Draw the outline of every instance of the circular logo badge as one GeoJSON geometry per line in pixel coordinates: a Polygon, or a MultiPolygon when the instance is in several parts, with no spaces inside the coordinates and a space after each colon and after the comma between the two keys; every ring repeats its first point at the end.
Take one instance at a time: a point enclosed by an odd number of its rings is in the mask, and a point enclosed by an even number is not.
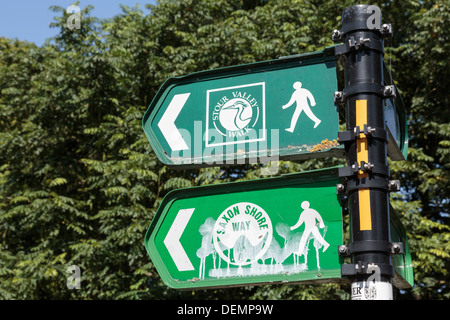
{"type": "Polygon", "coordinates": [[[228,92],[224,91],[222,97],[215,103],[214,107],[211,107],[212,112],[211,117],[212,123],[217,131],[222,135],[231,138],[238,138],[248,135],[250,131],[255,130],[254,128],[258,121],[260,112],[259,101],[262,98],[257,98],[246,92],[242,92],[238,90],[234,90],[228,92]]]}
{"type": "Polygon", "coordinates": [[[242,129],[246,127],[250,122],[252,118],[253,113],[252,108],[249,102],[244,99],[240,98],[234,98],[225,103],[221,110],[220,109],[219,118],[220,123],[227,131],[237,131],[242,129]]]}
{"type": "Polygon", "coordinates": [[[255,204],[247,202],[241,202],[232,205],[225,209],[220,215],[215,224],[213,232],[213,241],[215,249],[221,258],[231,264],[240,266],[250,264],[257,261],[265,254],[269,247],[272,240],[273,233],[271,220],[268,215],[262,208],[255,204]]]}

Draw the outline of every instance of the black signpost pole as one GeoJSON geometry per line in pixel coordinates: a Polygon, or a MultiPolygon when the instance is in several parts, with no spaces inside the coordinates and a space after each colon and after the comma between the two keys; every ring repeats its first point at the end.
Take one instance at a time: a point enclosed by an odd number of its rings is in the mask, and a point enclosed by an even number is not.
{"type": "Polygon", "coordinates": [[[389,192],[398,187],[397,182],[389,180],[389,169],[387,163],[387,143],[388,139],[383,110],[384,100],[395,95],[395,89],[391,86],[385,86],[383,80],[384,37],[391,35],[391,25],[381,23],[381,11],[376,5],[355,5],[344,10],[342,16],[342,31],[334,30],[332,36],[334,41],[344,43],[335,47],[335,51],[344,67],[345,73],[345,86],[343,91],[334,93],[336,102],[345,104],[346,112],[347,130],[339,133],[339,143],[344,144],[347,155],[348,166],[340,169],[339,175],[346,182],[338,186],[338,193],[346,193],[348,197],[348,207],[350,216],[351,240],[350,244],[341,246],[339,250],[340,254],[351,256],[351,263],[342,265],[342,275],[352,277],[352,299],[379,299],[388,300],[392,299],[392,280],[394,272],[390,257],[395,249],[390,240],[389,221],[389,192]]]}

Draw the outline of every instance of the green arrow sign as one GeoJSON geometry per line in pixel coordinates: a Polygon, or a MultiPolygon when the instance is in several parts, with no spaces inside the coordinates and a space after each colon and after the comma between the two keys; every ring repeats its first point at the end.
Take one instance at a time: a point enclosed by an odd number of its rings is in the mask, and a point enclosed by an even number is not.
{"type": "Polygon", "coordinates": [[[145,246],[163,281],[169,286],[175,288],[198,288],[231,286],[281,282],[297,282],[301,281],[322,282],[340,281],[341,273],[341,263],[337,250],[343,239],[341,206],[336,194],[337,170],[333,168],[272,178],[218,185],[176,190],[168,194],[164,199],[145,237],[145,246]]]}
{"type": "Polygon", "coordinates": [[[409,244],[405,229],[400,219],[394,209],[390,205],[390,231],[391,241],[396,242],[400,242],[403,244],[403,248],[404,254],[399,254],[393,255],[391,259],[394,267],[395,273],[393,280],[393,284],[398,288],[403,289],[411,288],[414,284],[414,277],[413,273],[412,260],[410,251],[409,244]]]}
{"type": "Polygon", "coordinates": [[[395,87],[395,97],[385,100],[383,111],[386,121],[386,125],[389,135],[389,139],[387,149],[388,156],[393,160],[406,160],[408,151],[408,131],[406,109],[402,98],[399,91],[395,85],[390,72],[384,63],[383,64],[384,85],[390,85],[395,87]]]}
{"type": "Polygon", "coordinates": [[[281,159],[295,159],[328,155],[342,152],[342,148],[331,148],[333,140],[337,139],[338,125],[338,112],[334,102],[334,93],[337,89],[336,72],[336,60],[333,49],[318,52],[282,58],[274,60],[196,73],[167,80],[160,89],[150,105],[143,119],[143,129],[158,158],[166,165],[190,167],[210,165],[263,162],[281,159]]]}

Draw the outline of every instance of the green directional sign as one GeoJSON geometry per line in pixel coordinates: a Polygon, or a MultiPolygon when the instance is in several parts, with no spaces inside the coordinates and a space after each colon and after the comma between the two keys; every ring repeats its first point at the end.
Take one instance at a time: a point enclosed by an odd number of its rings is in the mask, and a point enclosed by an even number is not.
{"type": "Polygon", "coordinates": [[[181,289],[232,286],[287,282],[294,283],[302,281],[315,282],[332,282],[341,281],[341,263],[338,253],[338,246],[342,244],[343,238],[342,214],[339,199],[336,193],[337,169],[333,168],[271,178],[218,185],[175,190],[165,197],[145,237],[145,246],[163,281],[170,287],[181,289]]]}
{"type": "Polygon", "coordinates": [[[384,63],[383,64],[384,85],[394,86],[395,96],[388,99],[385,99],[383,109],[384,117],[386,120],[386,127],[389,135],[389,139],[387,147],[387,155],[393,160],[401,161],[407,159],[409,139],[408,138],[408,130],[406,110],[402,97],[399,91],[395,85],[390,72],[384,63]]]}
{"type": "Polygon", "coordinates": [[[395,273],[393,280],[393,284],[400,289],[404,289],[411,288],[414,284],[414,277],[413,272],[412,261],[409,244],[405,229],[400,219],[395,211],[391,205],[390,210],[390,231],[391,241],[401,243],[403,244],[403,253],[394,255],[391,258],[395,273]]]}
{"type": "Polygon", "coordinates": [[[251,163],[282,159],[296,159],[341,154],[343,149],[337,146],[338,118],[338,110],[334,103],[334,93],[337,89],[336,70],[336,60],[333,49],[308,54],[292,56],[268,61],[200,72],[167,80],[160,89],[143,117],[143,129],[158,158],[165,164],[170,166],[201,167],[208,165],[251,163]]]}

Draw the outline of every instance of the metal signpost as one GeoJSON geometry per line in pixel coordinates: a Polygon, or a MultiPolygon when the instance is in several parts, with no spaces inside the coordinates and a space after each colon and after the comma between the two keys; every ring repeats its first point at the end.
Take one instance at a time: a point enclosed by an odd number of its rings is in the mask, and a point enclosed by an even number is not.
{"type": "Polygon", "coordinates": [[[324,169],[272,178],[175,190],[164,198],[146,234],[145,246],[163,281],[172,288],[187,289],[248,285],[282,282],[311,282],[315,283],[351,281],[351,295],[354,300],[393,299],[392,284],[403,289],[413,286],[413,275],[409,245],[404,228],[389,202],[389,192],[399,191],[399,181],[389,180],[388,156],[393,160],[406,160],[408,148],[408,139],[405,108],[383,60],[384,38],[392,33],[391,25],[381,24],[381,12],[377,6],[358,5],[347,8],[342,15],[342,30],[333,31],[332,39],[343,44],[317,52],[251,64],[196,73],[166,81],[153,100],[143,118],[143,129],[159,159],[166,165],[180,168],[203,167],[213,165],[250,163],[281,159],[298,160],[314,157],[338,156],[347,158],[347,166],[324,169]],[[350,244],[343,244],[342,207],[347,207],[350,218],[350,244]],[[344,91],[336,91],[336,56],[343,63],[345,78],[344,91]],[[338,105],[345,106],[347,130],[338,133],[338,105]],[[344,263],[344,257],[350,257],[351,263],[344,263]]]}
{"type": "Polygon", "coordinates": [[[394,267],[391,261],[392,254],[404,254],[404,244],[391,242],[389,192],[399,190],[398,181],[389,180],[390,173],[387,164],[387,146],[389,139],[388,127],[386,123],[384,108],[386,100],[395,96],[395,86],[385,85],[383,71],[384,38],[392,34],[391,25],[381,23],[381,12],[377,6],[358,5],[347,8],[342,15],[342,31],[333,31],[333,40],[344,43],[336,47],[336,55],[344,57],[345,87],[343,92],[336,92],[337,102],[344,102],[347,114],[347,131],[339,132],[339,142],[344,144],[347,154],[348,166],[340,169],[340,177],[347,179],[341,189],[348,193],[348,203],[351,231],[351,243],[347,246],[341,246],[340,251],[351,256],[352,263],[343,265],[342,274],[352,278],[352,299],[392,299],[392,279],[394,275],[394,267]]]}
{"type": "Polygon", "coordinates": [[[267,162],[271,160],[286,159],[290,160],[336,154],[343,150],[337,143],[338,121],[338,111],[333,99],[334,93],[337,89],[336,70],[336,59],[333,48],[317,52],[281,58],[273,60],[195,73],[187,76],[169,79],[163,85],[150,105],[143,119],[143,129],[157,156],[166,165],[186,168],[248,163],[267,162]],[[324,148],[322,142],[330,142],[324,148]],[[334,139],[335,149],[331,148],[334,139]]]}
{"type": "Polygon", "coordinates": [[[343,240],[342,212],[339,197],[336,193],[336,185],[339,181],[336,168],[286,175],[280,177],[178,190],[173,191],[165,197],[146,235],[145,246],[163,281],[170,287],[181,289],[273,283],[306,281],[311,282],[326,282],[341,281],[341,259],[337,249],[343,240]]]}

